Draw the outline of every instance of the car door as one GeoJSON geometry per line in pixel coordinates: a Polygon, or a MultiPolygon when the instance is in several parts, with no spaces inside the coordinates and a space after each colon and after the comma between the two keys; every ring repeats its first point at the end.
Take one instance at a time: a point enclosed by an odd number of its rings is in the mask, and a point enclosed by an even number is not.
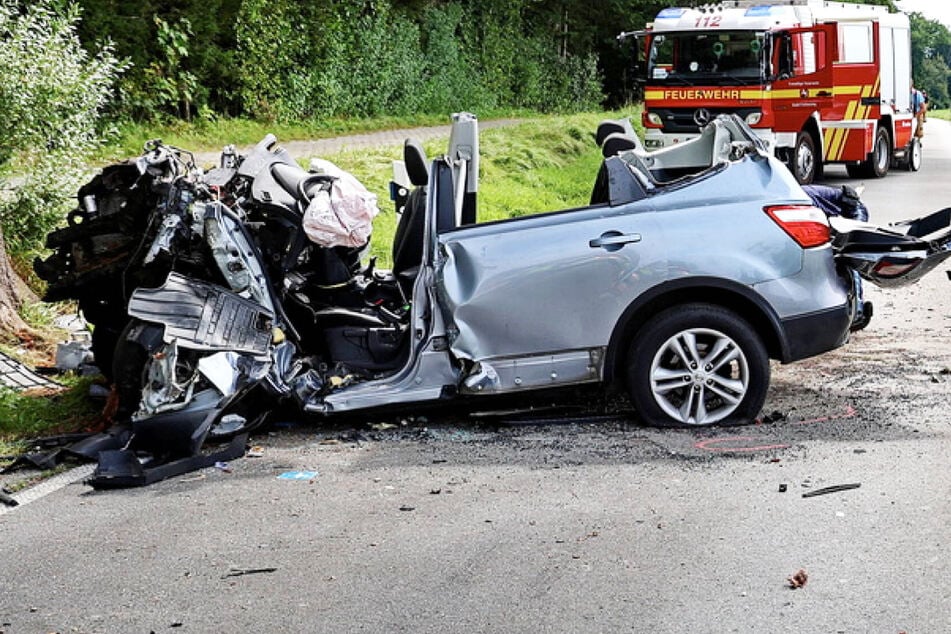
{"type": "Polygon", "coordinates": [[[667,270],[665,247],[656,240],[656,223],[649,199],[616,207],[601,205],[460,228],[438,234],[437,286],[453,354],[476,363],[482,378],[466,385],[474,391],[506,391],[600,380],[603,368],[603,354],[617,321],[634,297],[664,278],[667,270]]]}

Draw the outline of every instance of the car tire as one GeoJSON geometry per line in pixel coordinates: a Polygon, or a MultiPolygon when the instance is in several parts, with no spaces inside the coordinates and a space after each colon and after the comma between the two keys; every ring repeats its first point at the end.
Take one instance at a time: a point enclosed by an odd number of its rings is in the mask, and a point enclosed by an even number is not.
{"type": "Polygon", "coordinates": [[[815,140],[809,132],[803,131],[797,135],[795,146],[788,152],[788,167],[799,184],[811,184],[818,174],[821,158],[817,157],[815,140]]]}
{"type": "Polygon", "coordinates": [[[113,362],[115,350],[121,331],[107,325],[103,324],[94,326],[91,337],[91,350],[93,354],[94,363],[104,378],[111,382],[114,378],[113,367],[113,362]]]}
{"type": "Polygon", "coordinates": [[[152,354],[161,342],[163,327],[132,319],[122,331],[115,346],[112,361],[112,373],[117,399],[117,410],[113,418],[120,422],[128,422],[138,408],[145,379],[145,370],[152,354]]]}
{"type": "Polygon", "coordinates": [[[716,305],[696,303],[671,307],[651,318],[635,334],[627,356],[627,376],[629,393],[638,417],[647,424],[669,427],[694,427],[715,424],[743,424],[752,422],[763,407],[770,379],[769,359],[763,342],[749,323],[734,312],[716,305]]]}

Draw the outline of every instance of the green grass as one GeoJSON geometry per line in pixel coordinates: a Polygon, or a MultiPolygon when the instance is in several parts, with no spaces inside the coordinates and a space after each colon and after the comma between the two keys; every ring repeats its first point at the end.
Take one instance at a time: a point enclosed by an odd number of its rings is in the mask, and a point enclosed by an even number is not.
{"type": "Polygon", "coordinates": [[[99,422],[100,408],[92,403],[88,397],[89,388],[93,381],[90,377],[67,376],[57,379],[65,385],[65,389],[51,395],[45,391],[39,393],[19,392],[0,386],[0,456],[16,453],[17,443],[24,439],[79,430],[99,422]]]}
{"type": "Polygon", "coordinates": [[[951,120],[951,110],[945,109],[938,110],[928,110],[927,115],[929,117],[933,117],[939,119],[947,120],[951,120]]]}

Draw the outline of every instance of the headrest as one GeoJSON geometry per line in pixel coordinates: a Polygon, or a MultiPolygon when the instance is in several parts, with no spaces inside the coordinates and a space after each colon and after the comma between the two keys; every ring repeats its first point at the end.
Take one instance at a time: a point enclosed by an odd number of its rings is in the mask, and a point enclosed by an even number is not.
{"type": "Polygon", "coordinates": [[[614,156],[622,152],[640,148],[640,143],[637,137],[618,132],[615,132],[608,135],[604,140],[602,146],[602,155],[606,158],[614,156]]]}
{"type": "Polygon", "coordinates": [[[630,120],[625,118],[617,120],[604,120],[598,124],[595,138],[598,146],[602,146],[606,138],[613,133],[620,133],[634,136],[635,132],[630,120]]]}
{"type": "Polygon", "coordinates": [[[429,175],[429,170],[425,153],[420,143],[412,139],[406,139],[404,146],[404,161],[408,176],[412,184],[417,187],[422,187],[428,185],[429,175]]]}

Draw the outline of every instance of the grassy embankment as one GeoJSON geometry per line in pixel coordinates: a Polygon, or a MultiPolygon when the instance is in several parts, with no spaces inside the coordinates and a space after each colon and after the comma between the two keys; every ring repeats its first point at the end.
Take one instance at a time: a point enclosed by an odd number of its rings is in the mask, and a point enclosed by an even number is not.
{"type": "MultiPolygon", "coordinates": [[[[480,136],[481,164],[478,220],[486,221],[586,205],[601,161],[593,136],[597,123],[604,118],[618,114],[588,113],[578,115],[537,117],[518,125],[484,131],[480,136]]],[[[12,443],[20,439],[80,429],[95,421],[98,415],[85,396],[90,381],[73,379],[66,391],[54,397],[21,395],[0,388],[0,457],[16,452],[12,443]]],[[[306,138],[380,129],[445,124],[445,118],[353,123],[339,128],[322,128],[323,134],[315,134],[305,126],[278,127],[248,122],[231,122],[219,129],[196,129],[126,131],[124,146],[132,147],[125,156],[137,155],[143,139],[159,137],[169,143],[194,150],[219,148],[226,144],[249,145],[273,130],[281,139],[306,138]]],[[[390,261],[390,247],[397,219],[387,194],[393,160],[401,158],[401,147],[387,147],[369,151],[352,151],[323,156],[353,174],[378,196],[381,212],[375,221],[370,251],[384,268],[390,261]]],[[[446,152],[446,139],[424,143],[427,154],[431,157],[446,152]]],[[[109,154],[121,152],[117,145],[109,154]]]]}
{"type": "Polygon", "coordinates": [[[951,120],[951,110],[944,109],[942,110],[930,110],[927,112],[927,116],[945,120],[951,120]]]}

